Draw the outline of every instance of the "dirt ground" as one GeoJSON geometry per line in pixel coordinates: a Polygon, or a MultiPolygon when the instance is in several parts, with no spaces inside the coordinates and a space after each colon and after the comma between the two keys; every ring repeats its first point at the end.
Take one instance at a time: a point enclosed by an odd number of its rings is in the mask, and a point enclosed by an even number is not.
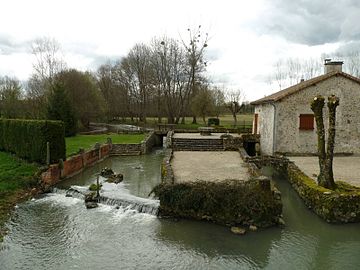
{"type": "Polygon", "coordinates": [[[235,151],[216,151],[212,152],[208,151],[204,152],[200,151],[193,152],[187,151],[175,151],[171,164],[174,172],[175,182],[179,183],[182,182],[203,180],[206,181],[222,181],[227,179],[248,180],[250,176],[247,165],[241,158],[239,153],[235,151]]]}

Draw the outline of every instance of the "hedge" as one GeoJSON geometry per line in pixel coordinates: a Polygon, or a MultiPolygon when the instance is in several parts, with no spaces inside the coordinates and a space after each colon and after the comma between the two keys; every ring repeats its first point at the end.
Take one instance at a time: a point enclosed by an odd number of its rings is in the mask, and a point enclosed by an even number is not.
{"type": "Polygon", "coordinates": [[[65,144],[64,126],[63,122],[59,121],[35,120],[0,119],[0,150],[2,151],[11,152],[17,155],[18,157],[41,163],[46,163],[46,154],[47,142],[50,142],[50,162],[56,162],[60,159],[65,159],[66,155],[65,144]]]}

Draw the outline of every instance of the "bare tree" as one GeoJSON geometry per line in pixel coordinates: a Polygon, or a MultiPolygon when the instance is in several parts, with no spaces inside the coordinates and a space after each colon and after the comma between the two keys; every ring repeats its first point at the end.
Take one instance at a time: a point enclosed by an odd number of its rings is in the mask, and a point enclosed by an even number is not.
{"type": "Polygon", "coordinates": [[[57,73],[65,69],[65,63],[61,56],[61,47],[59,43],[54,39],[46,37],[40,38],[35,40],[31,46],[32,53],[35,57],[35,62],[33,65],[34,73],[38,76],[40,80],[46,81],[51,84],[54,77],[57,73]]]}
{"type": "Polygon", "coordinates": [[[322,73],[322,66],[321,59],[307,58],[309,59],[289,58],[287,59],[281,59],[277,61],[274,65],[274,73],[270,80],[271,85],[274,81],[280,90],[295,84],[299,83],[302,79],[307,80],[319,75],[322,73]]]}
{"type": "Polygon", "coordinates": [[[156,93],[158,116],[161,112],[161,101],[163,101],[167,115],[168,123],[177,123],[185,110],[186,99],[189,95],[190,88],[187,87],[187,71],[185,53],[176,40],[165,37],[158,39],[154,39],[152,43],[152,68],[154,72],[157,90],[156,93]]]}
{"type": "Polygon", "coordinates": [[[238,125],[237,124],[237,114],[240,112],[241,108],[241,104],[244,98],[244,95],[241,90],[236,90],[238,91],[234,91],[228,92],[227,97],[227,99],[226,108],[229,109],[233,117],[234,121],[234,126],[238,125]]]}
{"type": "MultiPolygon", "coordinates": [[[[201,73],[204,72],[207,65],[207,63],[204,58],[205,50],[208,46],[209,37],[207,32],[204,37],[203,35],[202,37],[201,26],[200,24],[197,29],[194,31],[189,28],[187,30],[189,35],[189,39],[186,43],[183,39],[182,42],[186,53],[188,65],[188,82],[187,87],[189,87],[190,91],[188,91],[190,96],[187,99],[189,103],[192,96],[193,98],[196,94],[196,84],[199,83],[199,78],[201,77],[201,73]]],[[[196,116],[193,116],[193,123],[196,123],[196,116]]]]}

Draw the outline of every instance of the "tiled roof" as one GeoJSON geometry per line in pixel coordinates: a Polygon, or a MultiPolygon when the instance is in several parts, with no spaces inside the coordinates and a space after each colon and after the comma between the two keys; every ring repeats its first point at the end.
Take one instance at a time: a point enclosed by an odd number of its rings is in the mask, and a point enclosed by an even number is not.
{"type": "Polygon", "coordinates": [[[335,71],[304,81],[292,86],[260,99],[255,101],[251,102],[252,105],[257,105],[265,103],[275,102],[287,97],[300,91],[330,78],[334,76],[342,76],[356,82],[360,84],[360,79],[344,72],[335,71]]]}

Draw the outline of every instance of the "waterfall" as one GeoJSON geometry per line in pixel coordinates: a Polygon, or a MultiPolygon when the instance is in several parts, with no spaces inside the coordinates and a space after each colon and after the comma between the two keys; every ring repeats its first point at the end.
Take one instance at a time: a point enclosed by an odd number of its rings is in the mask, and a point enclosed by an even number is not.
{"type": "Polygon", "coordinates": [[[112,198],[101,196],[100,196],[98,200],[98,202],[104,204],[114,206],[121,206],[127,209],[131,210],[135,210],[140,213],[145,213],[153,215],[157,215],[158,213],[159,202],[155,200],[150,200],[149,198],[148,202],[144,201],[143,198],[133,196],[136,198],[143,199],[138,201],[125,199],[116,198],[112,198]]]}
{"type": "MultiPolygon", "coordinates": [[[[108,196],[106,191],[99,197],[97,201],[102,204],[113,206],[121,207],[127,210],[134,210],[140,213],[144,213],[153,215],[157,215],[159,206],[159,200],[143,198],[132,195],[127,193],[120,189],[115,193],[113,190],[108,196]]],[[[68,190],[64,190],[56,188],[53,189],[53,193],[63,194],[67,197],[72,197],[80,199],[84,199],[85,195],[88,191],[87,187],[77,186],[71,186],[68,190]]]]}

